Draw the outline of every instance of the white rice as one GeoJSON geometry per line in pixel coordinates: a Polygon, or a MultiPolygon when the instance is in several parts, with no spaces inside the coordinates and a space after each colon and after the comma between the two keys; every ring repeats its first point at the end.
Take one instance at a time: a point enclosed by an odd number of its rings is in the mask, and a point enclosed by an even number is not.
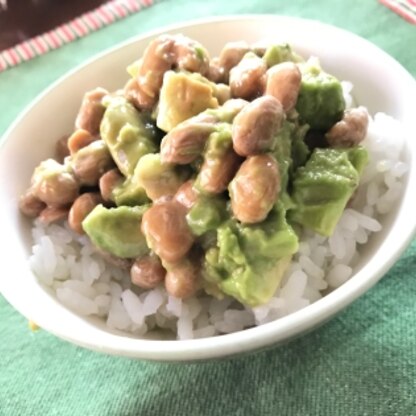
{"type": "MultiPolygon", "coordinates": [[[[67,224],[43,226],[36,220],[32,231],[34,242],[29,264],[42,283],[55,289],[57,298],[66,306],[83,317],[95,315],[105,319],[108,327],[141,336],[156,327],[169,330],[179,339],[199,338],[237,331],[255,325],[266,323],[296,311],[320,299],[326,293],[339,287],[351,277],[360,255],[360,246],[366,243],[370,235],[381,230],[382,226],[378,220],[380,216],[390,211],[402,190],[402,179],[408,167],[401,159],[402,149],[405,141],[403,129],[399,122],[384,114],[379,113],[371,120],[367,137],[363,143],[370,153],[370,161],[364,172],[361,184],[352,202],[343,214],[332,236],[327,239],[306,229],[301,237],[299,251],[294,255],[293,260],[283,279],[281,287],[267,304],[254,308],[247,308],[230,298],[219,300],[204,294],[184,301],[169,296],[162,286],[148,292],[131,286],[128,273],[109,265],[96,253],[86,237],[81,237],[70,230],[67,224]]],[[[353,106],[353,100],[349,94],[352,87],[351,83],[343,82],[348,107],[353,106]]]]}

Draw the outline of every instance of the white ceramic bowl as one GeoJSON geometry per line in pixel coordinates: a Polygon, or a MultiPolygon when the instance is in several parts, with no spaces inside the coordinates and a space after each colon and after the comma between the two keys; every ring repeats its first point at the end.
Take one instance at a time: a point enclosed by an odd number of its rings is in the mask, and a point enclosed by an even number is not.
{"type": "Polygon", "coordinates": [[[383,111],[400,120],[416,136],[416,83],[407,71],[388,55],[367,41],[343,30],[319,23],[296,18],[272,16],[239,16],[200,21],[164,28],[128,41],[96,57],[72,71],[49,88],[20,116],[3,137],[0,155],[0,213],[1,225],[0,242],[2,254],[0,288],[3,295],[22,314],[38,323],[42,328],[78,345],[108,353],[146,359],[177,361],[217,358],[282,343],[319,325],[333,316],[373,286],[395,262],[412,239],[416,222],[416,200],[414,193],[416,186],[416,140],[407,142],[405,156],[411,168],[407,175],[404,193],[389,216],[383,218],[383,231],[373,236],[367,244],[356,274],[345,284],[327,296],[306,308],[274,322],[232,334],[196,340],[172,341],[137,339],[109,330],[97,319],[83,319],[62,306],[50,292],[40,285],[28,267],[31,242],[30,235],[30,222],[19,214],[17,206],[18,197],[27,186],[34,167],[43,159],[51,155],[54,141],[71,130],[81,97],[85,91],[97,86],[102,86],[110,90],[120,87],[127,79],[125,66],[139,57],[151,38],[163,32],[182,33],[203,43],[213,55],[217,54],[225,42],[237,40],[256,41],[263,39],[289,42],[301,54],[319,56],[324,67],[339,78],[353,81],[355,98],[372,112],[383,111]]]}

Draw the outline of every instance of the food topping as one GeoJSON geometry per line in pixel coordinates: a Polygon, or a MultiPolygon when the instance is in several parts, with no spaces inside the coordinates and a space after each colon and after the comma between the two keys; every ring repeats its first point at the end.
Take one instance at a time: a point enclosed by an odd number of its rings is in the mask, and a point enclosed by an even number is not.
{"type": "Polygon", "coordinates": [[[194,238],[186,221],[186,211],[185,207],[175,200],[171,200],[156,202],[144,213],[142,223],[142,230],[146,238],[149,247],[164,261],[173,263],[182,259],[188,252],[194,242],[194,238]]]}
{"type": "Polygon", "coordinates": [[[277,199],[280,188],[280,177],[277,161],[270,155],[257,155],[248,157],[243,163],[237,172],[229,187],[232,211],[236,218],[243,223],[257,223],[263,221],[267,216],[277,199]]]}
{"type": "Polygon", "coordinates": [[[334,125],[330,129],[325,136],[330,146],[335,147],[350,147],[357,146],[366,137],[369,120],[368,111],[363,107],[350,109],[345,111],[342,119],[334,125]]]}
{"type": "Polygon", "coordinates": [[[29,188],[19,200],[21,212],[46,224],[66,219],[72,230],[90,240],[98,253],[114,266],[129,271],[133,292],[152,289],[163,285],[169,295],[183,299],[189,298],[201,290],[219,297],[228,295],[249,306],[264,304],[273,296],[299,245],[299,236],[303,227],[329,237],[356,190],[368,158],[366,150],[359,145],[366,135],[370,117],[363,107],[346,109],[341,83],[322,69],[316,58],[305,61],[286,44],[250,45],[244,42],[227,43],[219,56],[211,59],[203,45],[182,35],[163,35],[153,39],[140,57],[127,68],[130,78],[122,89],[110,92],[100,88],[87,92],[83,97],[73,133],[57,141],[57,160],[47,159],[35,168],[29,188]]]}
{"type": "Polygon", "coordinates": [[[282,104],[284,110],[286,114],[295,107],[300,89],[301,81],[301,73],[297,65],[291,62],[284,62],[271,67],[267,72],[266,94],[273,96],[282,104]]]}
{"type": "Polygon", "coordinates": [[[89,132],[93,135],[99,134],[100,125],[105,109],[102,103],[103,99],[109,92],[102,88],[97,88],[91,91],[90,91],[85,94],[78,114],[75,123],[76,128],[85,130],[89,132]]]}
{"type": "Polygon", "coordinates": [[[264,92],[265,82],[265,77],[267,66],[263,60],[253,53],[248,52],[238,64],[231,69],[229,79],[232,97],[247,99],[249,100],[260,96],[264,92]]]}
{"type": "Polygon", "coordinates": [[[151,289],[156,287],[165,280],[166,271],[162,265],[160,259],[155,255],[150,254],[137,259],[133,264],[131,268],[130,273],[132,283],[142,288],[147,289],[151,289]]]}
{"type": "Polygon", "coordinates": [[[275,98],[271,96],[264,96],[253,101],[242,109],[233,122],[232,133],[233,145],[235,152],[241,156],[248,156],[266,152],[273,149],[276,136],[280,129],[284,118],[284,113],[281,103],[275,98]]]}

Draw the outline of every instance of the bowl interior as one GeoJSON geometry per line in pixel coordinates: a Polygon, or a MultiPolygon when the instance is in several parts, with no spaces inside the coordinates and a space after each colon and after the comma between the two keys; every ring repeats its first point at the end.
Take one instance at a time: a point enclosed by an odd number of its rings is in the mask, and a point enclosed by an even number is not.
{"type": "MultiPolygon", "coordinates": [[[[264,39],[276,42],[289,42],[294,49],[305,56],[314,55],[319,57],[324,68],[341,79],[348,80],[354,84],[353,95],[359,103],[366,106],[372,114],[382,111],[400,120],[415,135],[415,81],[398,63],[376,47],[352,34],[320,23],[285,17],[249,16],[194,23],[155,32],[148,36],[135,39],[105,53],[72,72],[49,88],[17,121],[3,137],[0,155],[0,216],[3,228],[0,239],[4,255],[0,289],[9,302],[25,316],[34,320],[42,327],[72,342],[102,351],[144,358],[174,360],[208,358],[248,350],[276,342],[281,342],[327,319],[372,286],[393,263],[410,240],[416,221],[413,214],[416,204],[409,192],[416,184],[414,165],[415,140],[407,142],[404,155],[411,168],[407,175],[404,192],[391,213],[383,218],[384,230],[372,237],[363,250],[356,274],[351,280],[328,296],[307,308],[273,323],[234,334],[202,340],[184,341],[145,342],[107,329],[101,320],[80,318],[59,303],[51,292],[40,286],[28,267],[31,243],[30,223],[19,214],[17,207],[18,197],[27,187],[34,167],[42,160],[53,155],[54,143],[61,136],[71,132],[76,114],[84,92],[97,86],[113,90],[121,87],[129,79],[124,67],[139,57],[152,37],[163,32],[182,33],[198,40],[215,56],[227,41],[244,40],[252,43],[264,39]]],[[[147,338],[159,338],[156,333],[147,338]]]]}

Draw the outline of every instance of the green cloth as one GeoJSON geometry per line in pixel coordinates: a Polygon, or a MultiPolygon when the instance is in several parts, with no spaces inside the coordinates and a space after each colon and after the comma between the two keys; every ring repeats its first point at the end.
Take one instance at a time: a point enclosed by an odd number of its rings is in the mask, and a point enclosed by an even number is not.
{"type": "MultiPolygon", "coordinates": [[[[32,333],[28,329],[26,320],[0,297],[0,416],[25,415],[244,415],[387,415],[416,415],[416,279],[416,240],[400,260],[379,284],[333,320],[315,331],[284,346],[234,359],[194,364],[159,364],[103,355],[74,346],[43,331],[32,333]]],[[[222,1],[164,0],[151,7],[51,53],[0,74],[0,134],[34,97],[57,78],[92,55],[129,37],[165,24],[213,15],[248,13],[268,13],[300,16],[324,21],[350,30],[370,40],[392,55],[415,76],[416,72],[416,28],[374,0],[337,2],[328,0],[314,1],[252,0],[222,1]]],[[[2,271],[2,278],[12,278],[10,271],[2,271]]]]}

